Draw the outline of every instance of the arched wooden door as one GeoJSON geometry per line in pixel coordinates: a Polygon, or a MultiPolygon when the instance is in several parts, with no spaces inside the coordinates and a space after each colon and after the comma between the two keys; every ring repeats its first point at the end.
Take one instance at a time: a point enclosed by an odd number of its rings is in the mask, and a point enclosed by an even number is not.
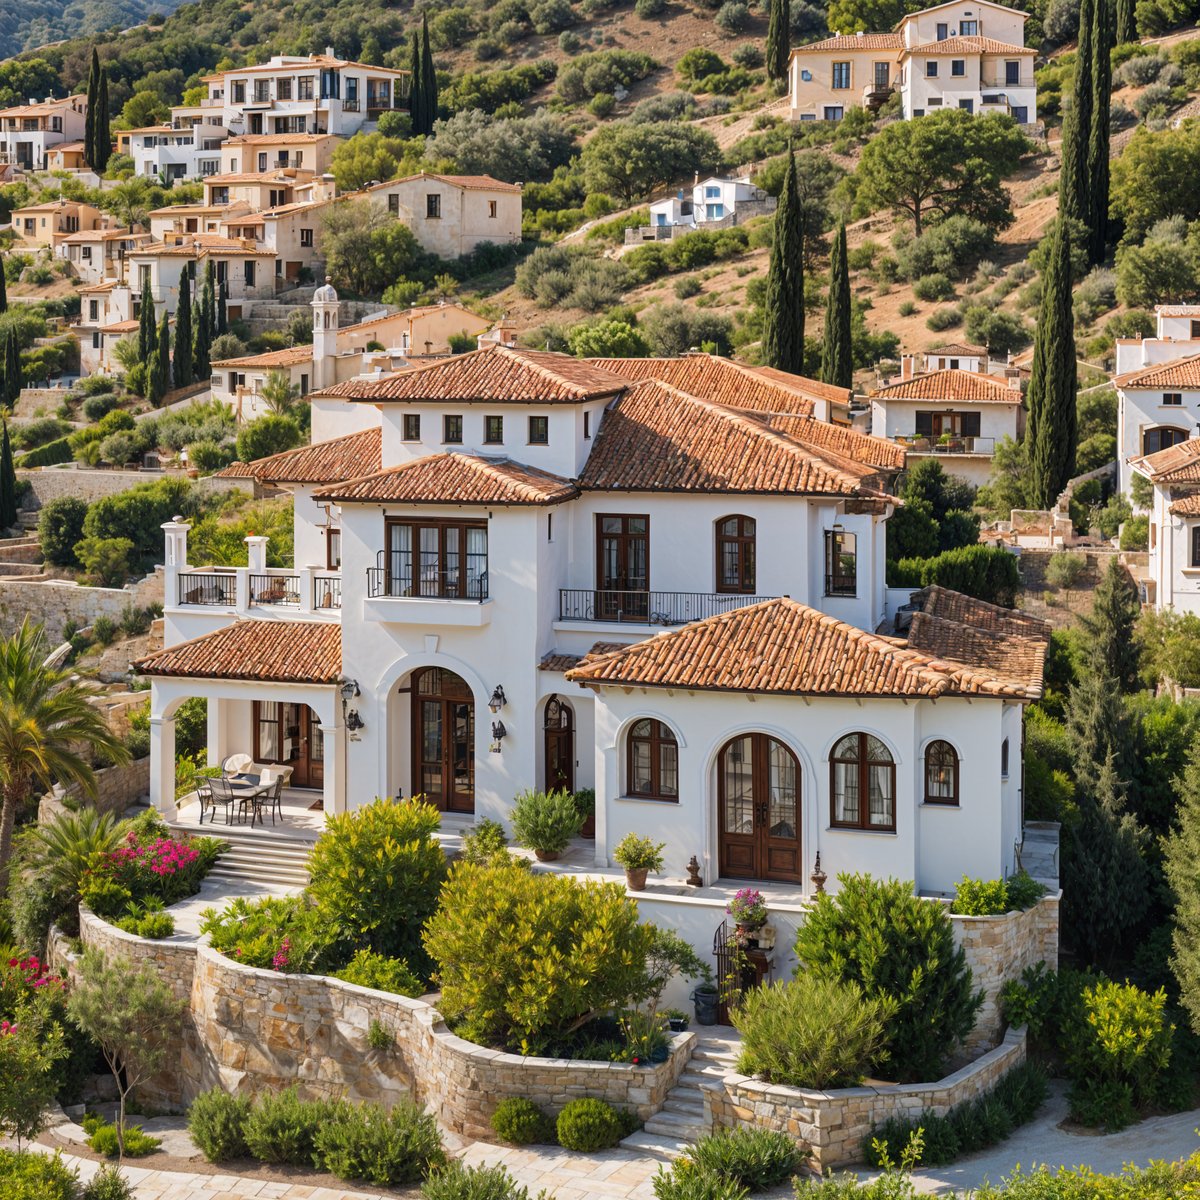
{"type": "Polygon", "coordinates": [[[546,702],[544,720],[544,749],[545,787],[547,791],[561,790],[575,791],[574,724],[572,708],[553,694],[546,702]]]}
{"type": "Polygon", "coordinates": [[[786,745],[767,735],[755,733],[741,736],[728,742],[718,755],[719,861],[721,876],[793,882],[801,880],[802,865],[800,831],[800,765],[786,745]]]}
{"type": "Polygon", "coordinates": [[[442,811],[474,813],[474,765],[475,739],[473,694],[465,681],[452,672],[439,668],[426,668],[414,673],[411,690],[413,722],[412,736],[413,794],[423,796],[442,811]]]}

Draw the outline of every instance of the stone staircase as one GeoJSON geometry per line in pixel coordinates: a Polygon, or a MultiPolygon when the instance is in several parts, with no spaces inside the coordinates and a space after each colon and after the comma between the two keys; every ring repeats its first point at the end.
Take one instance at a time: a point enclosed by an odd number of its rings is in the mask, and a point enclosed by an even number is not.
{"type": "Polygon", "coordinates": [[[236,825],[227,826],[219,821],[214,825],[196,826],[190,823],[173,825],[174,829],[195,836],[202,834],[226,841],[230,847],[213,868],[210,878],[254,883],[260,885],[281,885],[300,889],[308,883],[307,857],[315,841],[272,832],[269,825],[266,829],[258,826],[236,825]]]}
{"type": "Polygon", "coordinates": [[[668,1160],[678,1157],[692,1142],[711,1131],[705,1123],[701,1083],[712,1080],[718,1080],[735,1071],[740,1039],[735,1031],[726,1027],[715,1027],[719,1032],[699,1033],[694,1051],[685,1071],[667,1096],[660,1111],[646,1121],[643,1128],[623,1140],[620,1145],[643,1154],[668,1160]]]}

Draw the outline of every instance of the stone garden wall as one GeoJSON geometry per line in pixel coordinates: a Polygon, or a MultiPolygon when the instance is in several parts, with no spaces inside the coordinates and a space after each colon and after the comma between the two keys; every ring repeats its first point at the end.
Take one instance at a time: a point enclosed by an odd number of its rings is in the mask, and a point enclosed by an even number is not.
{"type": "MultiPolygon", "coordinates": [[[[141,797],[149,793],[149,757],[143,757],[122,765],[103,768],[95,772],[96,795],[87,799],[87,806],[119,817],[141,797]]],[[[79,787],[73,786],[64,792],[56,786],[55,791],[42,797],[38,808],[38,822],[44,824],[69,808],[63,801],[67,795],[80,799],[79,787]]]]}
{"type": "Polygon", "coordinates": [[[69,621],[79,628],[87,626],[102,615],[118,621],[127,607],[144,609],[153,604],[163,605],[164,599],[162,568],[158,567],[144,578],[120,588],[83,587],[71,581],[37,578],[25,579],[14,577],[0,579],[0,635],[7,636],[16,631],[28,614],[34,613],[45,628],[47,638],[53,645],[61,640],[64,628],[69,621]]]}
{"type": "MultiPolygon", "coordinates": [[[[187,477],[183,472],[90,469],[66,464],[33,469],[18,470],[18,479],[28,481],[31,489],[31,499],[26,501],[26,507],[40,508],[50,501],[65,495],[75,496],[89,502],[128,490],[136,485],[169,477],[187,477]]],[[[205,492],[223,494],[238,491],[253,493],[253,481],[208,476],[191,481],[205,492]]]]}
{"type": "Polygon", "coordinates": [[[935,1083],[867,1086],[823,1092],[768,1084],[745,1076],[731,1075],[702,1084],[706,1124],[714,1129],[750,1126],[788,1133],[808,1146],[814,1166],[823,1170],[861,1161],[873,1127],[893,1117],[914,1118],[929,1108],[939,1115],[992,1089],[1004,1075],[1026,1060],[1026,1030],[1009,1030],[1000,1045],[972,1063],[935,1083]]]}

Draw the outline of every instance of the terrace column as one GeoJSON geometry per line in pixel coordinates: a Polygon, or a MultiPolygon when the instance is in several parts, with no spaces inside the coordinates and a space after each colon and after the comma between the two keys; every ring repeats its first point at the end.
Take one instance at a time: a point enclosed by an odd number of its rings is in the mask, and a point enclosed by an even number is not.
{"type": "Polygon", "coordinates": [[[345,774],[347,749],[345,727],[336,723],[322,723],[319,727],[323,735],[325,748],[323,794],[324,811],[328,814],[343,813],[347,811],[346,781],[345,774]]]}
{"type": "Polygon", "coordinates": [[[173,717],[151,716],[150,721],[150,803],[166,821],[177,819],[178,812],[175,800],[175,722],[173,717]]]}
{"type": "Polygon", "coordinates": [[[164,603],[167,608],[179,603],[178,586],[178,575],[182,572],[186,572],[188,567],[188,533],[191,527],[189,523],[173,520],[162,524],[165,540],[164,565],[164,603]]]}

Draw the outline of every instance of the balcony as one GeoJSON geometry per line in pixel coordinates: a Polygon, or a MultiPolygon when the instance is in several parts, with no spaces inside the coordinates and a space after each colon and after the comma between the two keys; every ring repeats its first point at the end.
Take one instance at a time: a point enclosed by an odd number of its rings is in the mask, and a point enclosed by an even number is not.
{"type": "Polygon", "coordinates": [[[993,456],[995,447],[995,437],[943,435],[937,438],[918,435],[897,435],[894,440],[911,453],[917,454],[993,456]]]}
{"type": "Polygon", "coordinates": [[[762,602],[773,597],[755,595],[626,590],[560,589],[559,620],[565,622],[609,623],[669,626],[686,624],[762,602]]]}
{"type": "Polygon", "coordinates": [[[485,556],[466,554],[466,565],[440,566],[436,558],[420,566],[414,575],[410,555],[396,555],[391,565],[387,565],[388,555],[380,551],[376,566],[367,569],[367,597],[364,607],[365,618],[391,623],[476,627],[490,624],[491,612],[489,597],[487,560],[485,556]]]}
{"type": "Polygon", "coordinates": [[[294,610],[297,615],[306,617],[318,612],[335,612],[341,609],[341,579],[339,574],[308,568],[299,570],[275,569],[252,571],[248,568],[220,568],[206,567],[180,572],[177,577],[176,605],[189,608],[215,607],[238,610],[257,608],[294,610]]]}

